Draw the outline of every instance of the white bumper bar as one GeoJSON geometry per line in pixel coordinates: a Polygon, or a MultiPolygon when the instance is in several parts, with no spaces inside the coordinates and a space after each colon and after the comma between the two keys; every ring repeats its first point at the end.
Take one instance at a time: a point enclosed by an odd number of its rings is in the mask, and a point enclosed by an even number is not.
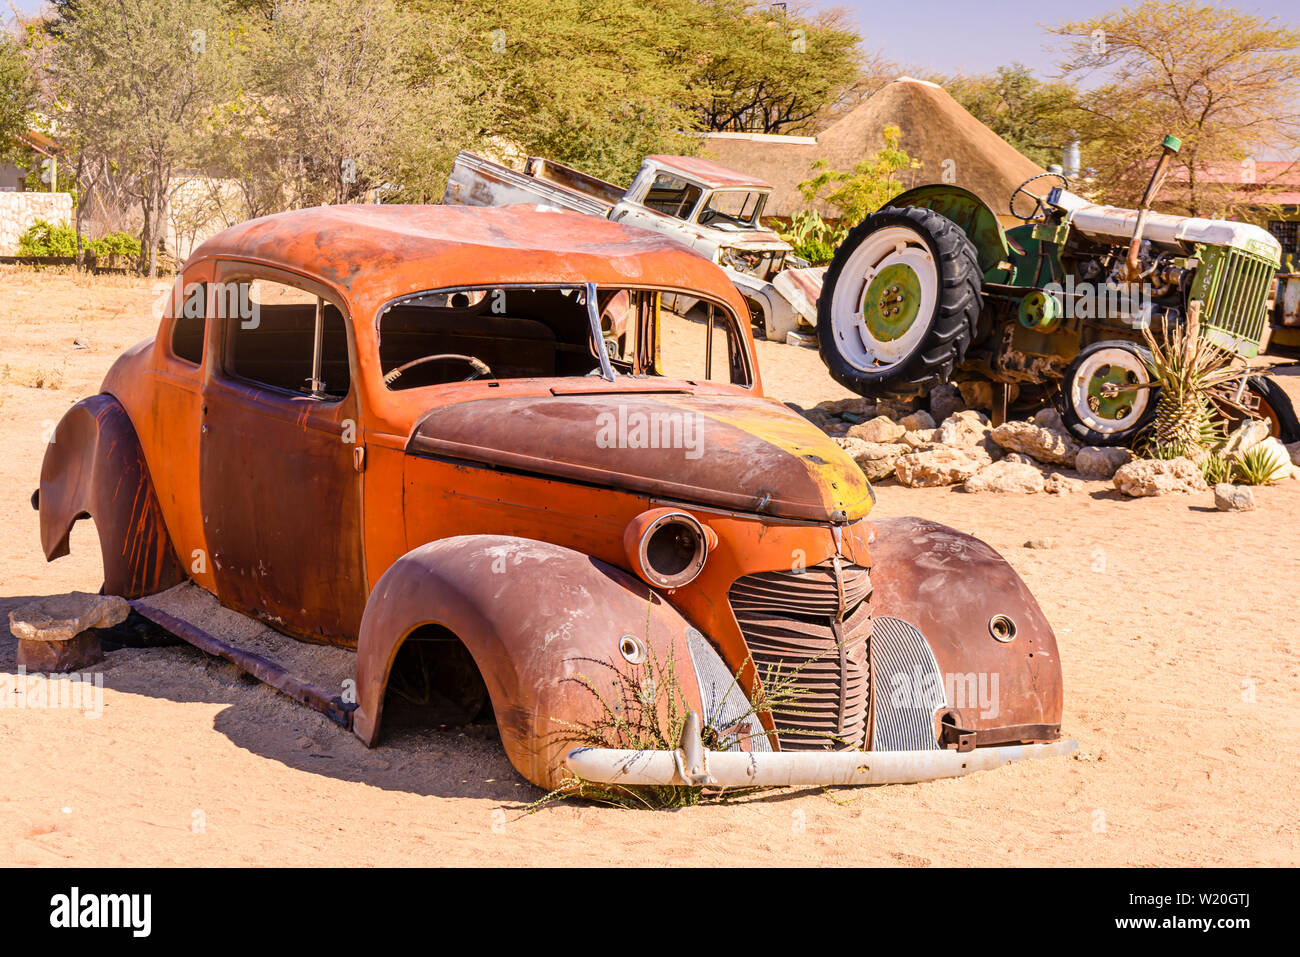
{"type": "Polygon", "coordinates": [[[949,750],[816,752],[704,752],[702,768],[681,751],[641,751],[580,747],[569,752],[564,764],[577,775],[590,782],[629,785],[683,785],[689,782],[731,787],[764,786],[867,785],[912,783],[968,774],[1020,761],[1066,754],[1078,749],[1077,741],[1071,739],[1037,744],[978,748],[964,752],[949,750]]]}

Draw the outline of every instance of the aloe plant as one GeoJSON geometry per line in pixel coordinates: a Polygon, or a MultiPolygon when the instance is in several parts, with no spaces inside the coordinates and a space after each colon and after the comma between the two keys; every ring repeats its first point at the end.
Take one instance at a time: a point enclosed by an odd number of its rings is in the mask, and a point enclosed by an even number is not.
{"type": "Polygon", "coordinates": [[[1170,323],[1162,317],[1159,338],[1147,328],[1142,330],[1151,353],[1150,369],[1154,383],[1160,387],[1155,416],[1147,441],[1147,453],[1156,458],[1191,457],[1199,459],[1203,453],[1221,444],[1225,437],[1224,425],[1215,412],[1215,401],[1246,411],[1224,395],[1232,392],[1250,372],[1248,368],[1234,364],[1235,354],[1200,334],[1199,324],[1200,302],[1193,300],[1184,323],[1170,323]]]}

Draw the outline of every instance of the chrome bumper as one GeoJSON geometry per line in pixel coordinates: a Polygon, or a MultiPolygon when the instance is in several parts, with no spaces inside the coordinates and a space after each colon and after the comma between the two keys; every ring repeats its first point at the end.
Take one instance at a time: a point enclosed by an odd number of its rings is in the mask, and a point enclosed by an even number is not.
{"type": "Polygon", "coordinates": [[[814,752],[763,752],[759,753],[679,750],[673,751],[643,751],[581,747],[568,752],[564,765],[582,779],[596,783],[631,785],[712,785],[724,787],[905,784],[959,776],[1020,761],[1067,754],[1077,749],[1077,742],[1072,739],[1044,743],[979,748],[963,752],[949,750],[814,752]]]}

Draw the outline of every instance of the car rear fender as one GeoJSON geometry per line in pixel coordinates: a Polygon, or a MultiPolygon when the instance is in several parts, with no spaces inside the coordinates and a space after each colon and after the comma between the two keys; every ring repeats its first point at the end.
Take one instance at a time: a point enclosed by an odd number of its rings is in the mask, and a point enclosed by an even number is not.
{"type": "Polygon", "coordinates": [[[184,580],[184,571],[172,547],[137,434],[125,410],[112,395],[99,394],[78,402],[62,417],[45,452],[37,498],[42,548],[48,562],[68,554],[70,529],[78,519],[90,517],[97,528],[103,559],[105,593],[134,598],[164,590],[184,580]]]}
{"type": "Polygon", "coordinates": [[[659,703],[673,690],[663,678],[670,666],[684,707],[701,712],[701,697],[687,643],[688,623],[662,596],[631,575],[577,551],[529,539],[494,535],[466,535],[436,541],[413,549],[392,565],[377,582],[364,610],[357,650],[357,708],[353,716],[353,731],[369,746],[378,740],[386,687],[399,649],[410,633],[425,625],[441,626],[457,636],[473,657],[488,690],[506,754],[521,774],[540,787],[554,787],[565,775],[561,764],[568,750],[584,742],[572,728],[606,716],[596,692],[610,704],[627,705],[625,676],[638,688],[654,677],[659,703]],[[620,650],[625,635],[633,638],[629,648],[644,648],[645,662],[629,661],[620,650]]]}

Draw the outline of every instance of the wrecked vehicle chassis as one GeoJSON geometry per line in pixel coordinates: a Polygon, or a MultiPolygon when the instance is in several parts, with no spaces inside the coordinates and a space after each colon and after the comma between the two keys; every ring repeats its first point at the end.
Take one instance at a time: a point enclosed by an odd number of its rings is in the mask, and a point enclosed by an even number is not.
{"type": "Polygon", "coordinates": [[[1020,577],[987,544],[953,529],[917,519],[869,520],[873,494],[861,472],[834,442],[782,404],[764,396],[743,300],[721,269],[653,233],[579,215],[517,208],[346,206],[283,213],[237,226],[204,243],[184,266],[156,337],[126,351],[96,394],[73,407],[55,429],[35,497],[46,558],[67,554],[72,523],[89,516],[98,528],[107,590],[203,650],[223,656],[378,745],[397,687],[412,666],[469,717],[490,706],[509,760],[527,780],[548,789],[573,778],[622,784],[875,783],[926,780],[1063,751],[1061,671],[1053,631],[1020,577]],[[643,721],[659,725],[661,748],[593,734],[629,687],[643,721]],[[346,662],[326,677],[304,671],[270,639],[346,662]],[[693,323],[659,308],[668,293],[687,294],[710,305],[708,323],[693,323]],[[628,321],[622,346],[602,334],[602,314],[616,306],[628,321]],[[251,623],[263,644],[240,644],[251,623]]]}

